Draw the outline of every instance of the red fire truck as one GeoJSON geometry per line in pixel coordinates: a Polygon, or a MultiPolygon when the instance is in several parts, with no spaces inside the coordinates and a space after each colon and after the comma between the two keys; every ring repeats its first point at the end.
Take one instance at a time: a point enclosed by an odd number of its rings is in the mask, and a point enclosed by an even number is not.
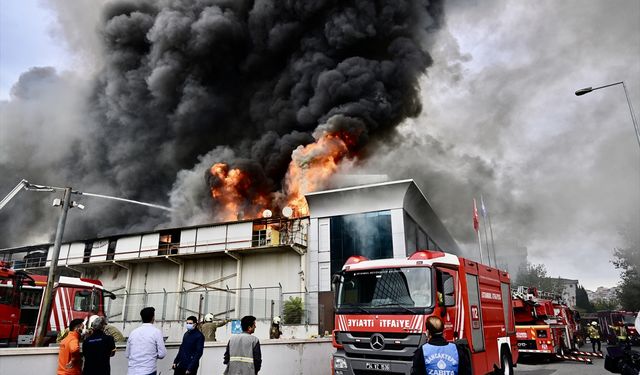
{"type": "Polygon", "coordinates": [[[507,374],[511,374],[518,357],[510,287],[510,279],[507,273],[470,260],[446,253],[433,251],[419,251],[407,258],[371,260],[358,256],[349,258],[340,273],[333,277],[336,294],[335,329],[333,333],[333,342],[336,349],[332,361],[333,375],[384,374],[410,374],[413,356],[417,348],[426,341],[425,330],[426,318],[432,315],[441,316],[445,324],[444,337],[451,341],[455,339],[466,340],[470,348],[474,374],[485,374],[501,368],[507,374]]]}
{"type": "Polygon", "coordinates": [[[513,302],[519,353],[554,355],[562,355],[569,354],[575,347],[575,337],[577,330],[577,324],[569,308],[560,301],[558,296],[539,291],[534,288],[519,287],[513,294],[513,302]]]}
{"type": "MultiPolygon", "coordinates": [[[[9,268],[7,263],[0,262],[0,344],[9,345],[29,345],[33,343],[39,312],[42,307],[42,297],[47,281],[47,277],[40,275],[31,275],[26,272],[9,268]]],[[[72,319],[80,318],[84,319],[95,314],[104,316],[104,297],[115,298],[114,294],[104,289],[99,280],[67,277],[61,276],[58,283],[54,287],[54,296],[47,337],[49,342],[55,341],[57,333],[63,331],[68,325],[72,319]]]]}

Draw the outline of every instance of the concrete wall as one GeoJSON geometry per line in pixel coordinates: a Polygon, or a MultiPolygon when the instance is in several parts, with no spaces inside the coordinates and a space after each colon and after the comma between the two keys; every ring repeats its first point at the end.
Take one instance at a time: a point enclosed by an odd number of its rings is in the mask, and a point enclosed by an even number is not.
{"type": "MultiPolygon", "coordinates": [[[[281,326],[282,335],[281,339],[285,340],[296,339],[308,339],[317,335],[318,329],[318,325],[306,325],[302,324],[298,325],[289,324],[281,326]]],[[[167,343],[173,343],[181,341],[185,331],[184,322],[166,322],[164,323],[156,322],[155,325],[161,332],[167,343]]],[[[270,321],[262,320],[256,320],[256,330],[254,335],[262,341],[269,338],[270,321]]],[[[228,323],[224,326],[217,328],[216,333],[216,338],[218,342],[226,342],[232,334],[231,329],[231,323],[228,323]]],[[[109,323],[122,332],[125,337],[128,337],[130,333],[141,325],[141,323],[125,324],[121,322],[109,323]]]]}
{"type": "MultiPolygon", "coordinates": [[[[331,356],[334,351],[330,339],[316,339],[312,340],[261,340],[261,346],[263,358],[263,367],[259,374],[298,375],[325,375],[330,373],[330,362],[331,356]]],[[[58,348],[8,348],[0,350],[0,374],[54,374],[57,364],[58,348]]],[[[224,372],[223,358],[226,343],[206,343],[204,353],[200,363],[200,369],[198,373],[218,375],[224,372]]],[[[163,359],[158,361],[158,375],[172,375],[171,364],[177,353],[178,344],[167,344],[168,355],[163,359]]],[[[127,373],[127,361],[124,354],[124,346],[118,346],[117,352],[111,360],[111,373],[115,375],[123,375],[127,373]]]]}

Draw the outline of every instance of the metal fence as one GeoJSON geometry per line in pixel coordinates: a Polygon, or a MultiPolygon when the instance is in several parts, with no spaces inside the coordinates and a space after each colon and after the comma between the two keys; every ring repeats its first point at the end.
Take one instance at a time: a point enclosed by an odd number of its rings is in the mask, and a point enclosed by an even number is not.
{"type": "Polygon", "coordinates": [[[314,298],[310,298],[310,292],[283,292],[281,286],[268,287],[248,288],[233,289],[209,288],[205,290],[172,292],[148,292],[116,294],[116,299],[106,299],[105,311],[111,323],[121,323],[125,326],[130,323],[138,324],[140,320],[139,312],[143,307],[151,306],[155,308],[156,321],[160,323],[182,321],[186,317],[192,315],[197,316],[200,320],[208,313],[212,313],[216,319],[238,319],[246,315],[252,315],[261,320],[269,320],[276,316],[283,316],[285,304],[292,298],[299,297],[302,301],[302,314],[301,321],[297,324],[310,324],[317,306],[314,298]]]}

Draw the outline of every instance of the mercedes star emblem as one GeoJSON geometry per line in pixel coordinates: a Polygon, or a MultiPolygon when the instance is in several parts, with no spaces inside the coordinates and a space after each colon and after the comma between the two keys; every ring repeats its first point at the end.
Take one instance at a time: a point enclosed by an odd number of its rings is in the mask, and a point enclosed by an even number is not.
{"type": "Polygon", "coordinates": [[[372,349],[377,350],[381,350],[383,349],[385,345],[384,341],[384,337],[381,333],[376,333],[371,336],[370,341],[370,345],[372,349]]]}

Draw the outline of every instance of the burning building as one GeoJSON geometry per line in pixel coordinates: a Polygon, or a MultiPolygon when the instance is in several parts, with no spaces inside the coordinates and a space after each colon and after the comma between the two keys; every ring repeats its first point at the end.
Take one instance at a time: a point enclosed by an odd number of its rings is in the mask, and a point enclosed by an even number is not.
{"type": "MultiPolygon", "coordinates": [[[[403,258],[419,249],[443,250],[458,255],[459,248],[412,179],[320,191],[304,195],[309,209],[307,216],[293,217],[293,210],[284,210],[285,215],[264,213],[264,217],[188,227],[180,227],[140,233],[125,233],[105,238],[96,238],[69,242],[62,245],[58,265],[64,274],[101,279],[105,288],[117,294],[119,298],[103,302],[111,323],[118,325],[126,332],[135,327],[140,308],[151,305],[156,308],[157,319],[171,340],[179,340],[182,333],[181,323],[185,316],[212,313],[218,319],[235,319],[250,313],[265,322],[282,313],[289,300],[299,298],[303,308],[299,321],[284,321],[289,330],[285,334],[303,337],[332,330],[333,326],[333,296],[330,283],[331,275],[341,269],[344,262],[350,255],[363,255],[369,258],[403,258]]],[[[0,250],[0,260],[11,261],[16,268],[45,274],[51,262],[52,243],[0,250]]],[[[267,324],[259,335],[268,337],[267,324]]],[[[224,330],[218,337],[225,338],[224,330]]]]}

